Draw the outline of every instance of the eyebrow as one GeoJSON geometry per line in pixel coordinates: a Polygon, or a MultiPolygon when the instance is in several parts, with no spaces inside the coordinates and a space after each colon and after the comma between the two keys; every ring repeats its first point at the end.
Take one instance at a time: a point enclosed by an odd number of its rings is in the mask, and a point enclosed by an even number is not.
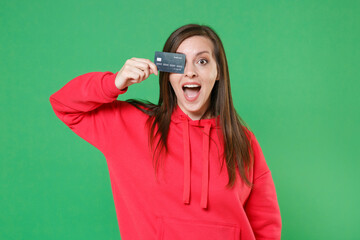
{"type": "MultiPolygon", "coordinates": [[[[210,54],[209,51],[205,50],[205,51],[198,52],[195,56],[199,55],[203,53],[207,53],[210,54]]],[[[185,53],[179,52],[175,52],[178,53],[184,54],[185,53]]]]}

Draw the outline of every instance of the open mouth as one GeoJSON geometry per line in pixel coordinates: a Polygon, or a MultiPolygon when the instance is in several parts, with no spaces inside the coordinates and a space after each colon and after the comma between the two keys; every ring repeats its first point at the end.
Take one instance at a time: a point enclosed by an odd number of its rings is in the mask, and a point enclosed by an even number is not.
{"type": "Polygon", "coordinates": [[[201,87],[201,85],[197,84],[184,84],[182,88],[184,92],[184,94],[187,100],[191,101],[196,99],[199,94],[201,87]]]}

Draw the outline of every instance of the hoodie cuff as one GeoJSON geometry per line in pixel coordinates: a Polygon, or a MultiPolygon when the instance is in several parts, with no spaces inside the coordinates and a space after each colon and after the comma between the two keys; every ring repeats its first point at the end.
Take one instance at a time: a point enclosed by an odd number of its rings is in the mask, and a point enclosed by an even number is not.
{"type": "Polygon", "coordinates": [[[115,84],[115,80],[118,73],[117,71],[114,75],[112,72],[105,72],[108,73],[104,78],[103,81],[104,90],[105,94],[111,98],[117,98],[119,94],[123,94],[127,91],[128,87],[125,88],[120,90],[120,89],[117,88],[115,84]]]}

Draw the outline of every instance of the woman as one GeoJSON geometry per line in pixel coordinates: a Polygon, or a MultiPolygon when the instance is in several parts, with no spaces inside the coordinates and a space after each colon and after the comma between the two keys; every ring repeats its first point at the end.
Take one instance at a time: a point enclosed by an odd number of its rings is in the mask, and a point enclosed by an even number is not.
{"type": "Polygon", "coordinates": [[[274,183],[260,147],[253,133],[243,125],[233,106],[227,62],[222,43],[218,36],[210,27],[191,24],[181,27],[173,32],[166,42],[163,51],[182,53],[186,56],[184,74],[159,72],[160,95],[158,105],[131,100],[125,101],[116,100],[119,94],[124,94],[130,86],[148,78],[150,74],[158,75],[156,65],[148,59],[138,58],[128,59],[118,73],[104,72],[93,72],[76,77],[49,98],[56,115],[74,132],[100,150],[104,155],[107,161],[118,222],[122,239],[208,239],[281,239],[281,218],[274,183]]]}

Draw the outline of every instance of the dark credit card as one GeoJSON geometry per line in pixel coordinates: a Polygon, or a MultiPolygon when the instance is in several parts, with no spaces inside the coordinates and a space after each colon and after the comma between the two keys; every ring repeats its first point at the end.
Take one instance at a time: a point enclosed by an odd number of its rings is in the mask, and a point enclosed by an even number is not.
{"type": "Polygon", "coordinates": [[[185,55],[183,54],[164,52],[160,52],[156,51],[155,53],[155,57],[154,62],[157,67],[159,71],[167,72],[180,73],[184,73],[185,59],[185,55]]]}

